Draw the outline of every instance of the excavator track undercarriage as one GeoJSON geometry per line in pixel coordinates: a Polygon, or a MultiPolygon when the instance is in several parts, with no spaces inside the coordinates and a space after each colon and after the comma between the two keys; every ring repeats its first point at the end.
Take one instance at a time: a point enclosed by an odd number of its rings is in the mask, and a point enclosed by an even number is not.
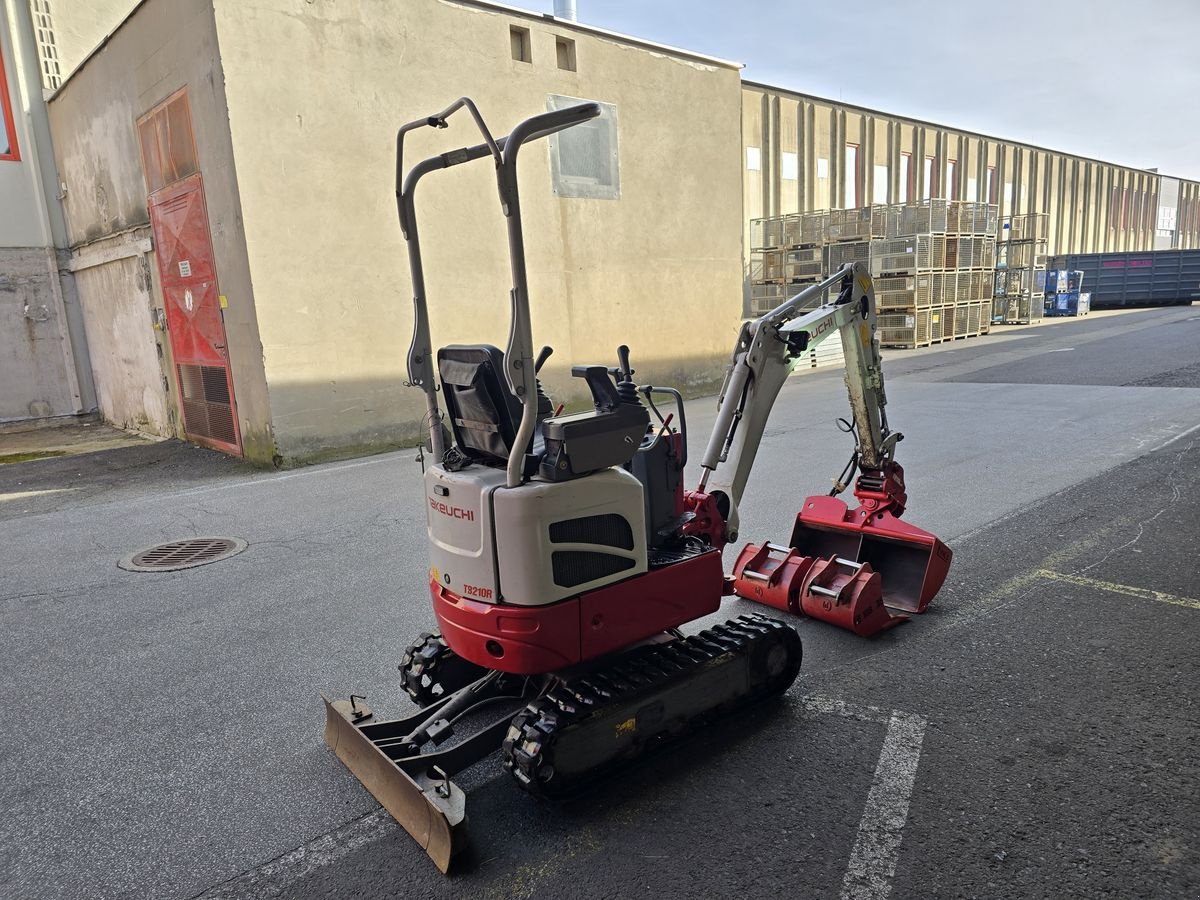
{"type": "Polygon", "coordinates": [[[802,642],[793,627],[761,615],[744,615],[693,635],[643,644],[574,673],[521,680],[492,673],[400,720],[378,721],[362,697],[327,702],[325,741],[388,811],[417,840],[444,873],[462,846],[466,817],[466,794],[450,779],[500,749],[503,764],[522,788],[537,796],[557,800],[573,796],[641,756],[754,703],[785,691],[800,673],[802,642]],[[485,705],[518,701],[523,693],[533,699],[520,711],[481,713],[485,705]],[[483,721],[465,735],[453,735],[458,717],[476,710],[483,721]],[[473,690],[469,705],[461,699],[473,690]]]}

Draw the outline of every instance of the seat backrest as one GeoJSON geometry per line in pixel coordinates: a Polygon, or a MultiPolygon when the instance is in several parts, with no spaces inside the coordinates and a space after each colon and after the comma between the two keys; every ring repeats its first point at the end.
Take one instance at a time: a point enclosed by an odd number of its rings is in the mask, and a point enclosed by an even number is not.
{"type": "Polygon", "coordinates": [[[437,358],[444,398],[454,438],[460,449],[472,460],[484,463],[504,463],[508,460],[522,415],[522,405],[509,389],[503,377],[504,354],[500,349],[491,345],[448,345],[438,351],[437,358]]]}

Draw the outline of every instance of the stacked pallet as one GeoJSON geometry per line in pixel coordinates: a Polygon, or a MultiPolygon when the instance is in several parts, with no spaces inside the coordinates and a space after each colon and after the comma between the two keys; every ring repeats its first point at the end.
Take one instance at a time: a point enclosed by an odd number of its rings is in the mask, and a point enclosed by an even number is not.
{"type": "Polygon", "coordinates": [[[994,205],[962,201],[929,200],[916,203],[813,212],[753,220],[751,224],[750,316],[762,315],[844,265],[860,261],[874,274],[881,342],[886,346],[913,347],[987,333],[992,321],[992,301],[995,282],[997,209],[994,205]]]}
{"type": "Polygon", "coordinates": [[[993,205],[963,201],[930,200],[887,208],[887,237],[872,239],[869,248],[869,267],[875,278],[879,333],[882,346],[912,348],[985,334],[990,330],[996,247],[997,208],[993,205]]]}
{"type": "Polygon", "coordinates": [[[996,270],[992,316],[993,322],[1005,324],[1026,324],[1036,322],[1042,318],[1045,294],[1048,215],[1044,214],[1028,214],[1003,218],[998,237],[996,270]]]}

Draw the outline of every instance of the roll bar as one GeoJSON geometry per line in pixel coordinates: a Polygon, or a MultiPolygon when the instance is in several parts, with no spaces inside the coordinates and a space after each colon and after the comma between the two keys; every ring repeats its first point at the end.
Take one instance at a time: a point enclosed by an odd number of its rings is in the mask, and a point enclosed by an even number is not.
{"type": "Polygon", "coordinates": [[[440,113],[404,124],[397,132],[396,193],[399,220],[407,246],[413,289],[414,329],[407,359],[409,383],[425,392],[431,448],[436,459],[441,460],[445,447],[438,404],[423,270],[414,201],[417,183],[428,173],[490,156],[494,162],[502,213],[506,217],[512,275],[510,332],[505,354],[505,380],[522,405],[522,416],[507,466],[507,485],[516,488],[523,480],[525,451],[536,427],[537,396],[529,302],[516,166],[521,145],[547,136],[600,115],[598,103],[585,103],[536,115],[517,124],[507,136],[494,140],[474,102],[463,96],[440,113]],[[448,118],[460,109],[467,108],[483,137],[483,143],[454,150],[424,159],[404,174],[403,146],[406,133],[421,127],[446,128],[448,118]]]}

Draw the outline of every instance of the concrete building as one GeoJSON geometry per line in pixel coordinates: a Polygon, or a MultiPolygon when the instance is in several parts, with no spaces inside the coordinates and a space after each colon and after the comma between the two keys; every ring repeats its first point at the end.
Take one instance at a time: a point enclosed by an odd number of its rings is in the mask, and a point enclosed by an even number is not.
{"type": "Polygon", "coordinates": [[[3,0],[0,19],[0,422],[75,415],[96,408],[82,319],[68,260],[66,231],[58,198],[59,189],[39,71],[39,53],[29,6],[22,0],[3,0]]]}
{"type": "MultiPolygon", "coordinates": [[[[601,101],[605,114],[593,124],[523,151],[521,170],[535,338],[556,348],[544,378],[556,400],[581,402],[587,394],[570,365],[612,361],[617,344],[630,343],[639,377],[700,394],[719,380],[741,315],[748,220],[765,215],[931,197],[991,200],[1008,212],[1050,213],[1049,253],[1200,246],[1200,184],[740,81],[737,64],[482,0],[4,0],[10,23],[24,21],[16,54],[3,43],[21,159],[0,159],[0,199],[29,212],[0,221],[0,252],[16,254],[0,268],[0,349],[15,343],[20,329],[39,333],[36,353],[0,356],[0,417],[98,408],[106,420],[153,434],[182,437],[263,463],[289,463],[404,444],[421,434],[422,396],[403,386],[412,319],[407,264],[392,197],[395,128],[470,95],[499,135],[528,115],[583,99],[601,101]],[[3,291],[30,264],[29,248],[55,258],[60,291],[31,305],[44,319],[32,322],[3,291]]],[[[503,222],[488,167],[478,163],[428,180],[418,201],[434,342],[505,342],[510,281],[503,222]]],[[[418,131],[405,146],[412,160],[478,141],[465,117],[446,132],[418,131]]]]}
{"type": "Polygon", "coordinates": [[[742,111],[745,219],[793,213],[938,198],[998,203],[1001,216],[1030,213],[1048,213],[1048,252],[1056,254],[1200,247],[1200,183],[925,122],[755,83],[744,82],[742,111]]]}
{"type": "MultiPolygon", "coordinates": [[[[631,343],[640,376],[698,391],[713,386],[721,373],[741,309],[741,141],[736,127],[742,101],[738,65],[503,6],[471,0],[421,0],[388,4],[323,0],[144,0],[63,82],[49,101],[70,245],[98,262],[78,274],[104,417],[162,434],[182,433],[199,442],[261,461],[294,461],[397,444],[419,434],[423,398],[402,384],[412,317],[407,267],[392,195],[396,127],[469,94],[499,135],[528,115],[581,99],[602,101],[606,114],[572,141],[542,142],[524,152],[521,175],[536,339],[556,348],[545,379],[556,400],[576,401],[587,395],[582,380],[569,378],[570,364],[613,361],[617,344],[631,343]]],[[[507,333],[509,272],[503,223],[489,167],[478,164],[429,181],[418,205],[435,342],[504,342],[507,333]]],[[[477,141],[464,117],[447,132],[418,132],[405,147],[413,159],[477,141]]]]}

